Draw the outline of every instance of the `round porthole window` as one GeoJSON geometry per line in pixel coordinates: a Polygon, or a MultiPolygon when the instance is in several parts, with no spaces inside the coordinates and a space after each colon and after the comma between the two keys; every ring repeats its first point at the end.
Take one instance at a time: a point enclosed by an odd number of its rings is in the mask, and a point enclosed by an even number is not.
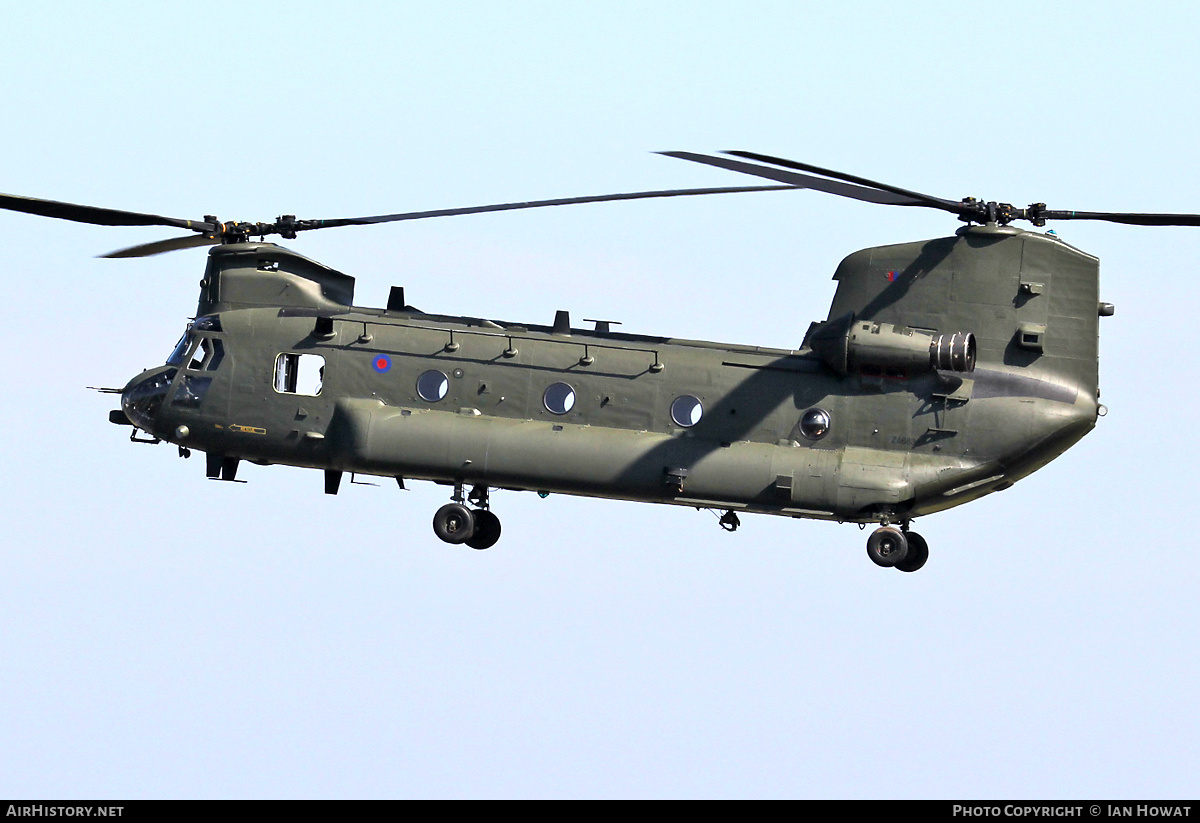
{"type": "Polygon", "coordinates": [[[446,396],[448,389],[448,379],[445,374],[437,370],[429,370],[419,376],[416,386],[419,396],[429,402],[438,402],[446,396]]]}
{"type": "Polygon", "coordinates": [[[545,391],[543,399],[544,405],[547,410],[557,415],[565,414],[572,409],[575,401],[575,391],[571,386],[565,383],[559,382],[551,385],[545,391]]]}
{"type": "Polygon", "coordinates": [[[690,427],[696,425],[701,419],[703,415],[703,407],[701,402],[696,396],[684,395],[675,399],[671,406],[671,417],[676,424],[682,427],[690,427]]]}
{"type": "Polygon", "coordinates": [[[811,440],[819,440],[827,434],[831,425],[831,419],[829,413],[822,409],[816,408],[805,412],[800,421],[800,432],[807,438],[811,440]]]}

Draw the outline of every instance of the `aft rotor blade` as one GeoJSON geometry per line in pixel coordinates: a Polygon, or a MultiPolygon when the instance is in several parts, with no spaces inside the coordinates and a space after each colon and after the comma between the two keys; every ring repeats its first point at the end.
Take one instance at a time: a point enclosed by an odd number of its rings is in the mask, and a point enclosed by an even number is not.
{"type": "Polygon", "coordinates": [[[918,192],[908,190],[871,180],[795,161],[744,151],[732,150],[723,153],[757,161],[816,174],[834,179],[869,187],[921,201],[922,205],[956,212],[961,209],[961,203],[940,198],[918,192]]]}
{"type": "Polygon", "coordinates": [[[480,206],[351,218],[297,221],[295,230],[305,230],[352,225],[363,225],[448,216],[598,202],[716,194],[785,190],[796,189],[793,185],[773,186],[731,187],[652,191],[521,202],[480,206]]]}
{"type": "Polygon", "coordinates": [[[1094,220],[1133,225],[1152,226],[1200,226],[1200,214],[1119,213],[1052,210],[1040,211],[1040,218],[1047,220],[1094,220]]]}
{"type": "Polygon", "coordinates": [[[664,154],[763,177],[871,202],[911,206],[924,206],[950,212],[969,222],[998,222],[1004,225],[1014,220],[1027,220],[1039,226],[1050,220],[1090,220],[1146,226],[1200,226],[1200,214],[1119,213],[1049,210],[1042,204],[1034,204],[1025,209],[1015,208],[1007,204],[985,203],[975,200],[952,201],[796,161],[744,151],[729,151],[725,154],[821,176],[795,175],[791,172],[743,163],[739,161],[682,152],[668,152],[664,154]],[[837,187],[848,184],[849,190],[837,187]]]}
{"type": "Polygon", "coordinates": [[[890,191],[842,182],[744,162],[721,157],[715,157],[680,151],[668,151],[661,154],[782,182],[797,188],[812,189],[867,202],[891,205],[916,206],[926,206],[931,204],[916,196],[895,193],[890,191]]]}
{"type": "Polygon", "coordinates": [[[160,225],[202,231],[213,231],[216,227],[207,222],[178,219],[160,215],[117,210],[0,193],[0,209],[90,224],[110,226],[145,226],[160,225]]]}
{"type": "Polygon", "coordinates": [[[122,258],[145,257],[182,249],[210,245],[215,245],[221,242],[220,238],[210,235],[192,235],[135,245],[98,256],[104,258],[122,258]]]}

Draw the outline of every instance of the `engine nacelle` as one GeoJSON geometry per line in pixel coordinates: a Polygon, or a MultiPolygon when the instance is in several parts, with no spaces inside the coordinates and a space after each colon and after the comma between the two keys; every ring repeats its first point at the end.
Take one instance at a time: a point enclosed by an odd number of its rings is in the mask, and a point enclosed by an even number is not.
{"type": "Polygon", "coordinates": [[[871,375],[898,376],[935,370],[971,373],[975,369],[977,348],[974,335],[968,332],[934,333],[899,325],[858,320],[848,317],[819,324],[810,332],[808,344],[828,365],[840,374],[862,373],[871,375]]]}

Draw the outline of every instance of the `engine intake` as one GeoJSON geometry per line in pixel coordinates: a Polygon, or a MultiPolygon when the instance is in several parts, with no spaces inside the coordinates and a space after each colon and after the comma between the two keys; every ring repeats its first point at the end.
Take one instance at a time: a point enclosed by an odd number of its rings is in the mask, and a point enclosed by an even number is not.
{"type": "Polygon", "coordinates": [[[932,367],[938,370],[961,372],[971,372],[975,369],[977,350],[974,334],[966,332],[957,332],[950,334],[939,334],[931,341],[929,350],[932,367]]]}

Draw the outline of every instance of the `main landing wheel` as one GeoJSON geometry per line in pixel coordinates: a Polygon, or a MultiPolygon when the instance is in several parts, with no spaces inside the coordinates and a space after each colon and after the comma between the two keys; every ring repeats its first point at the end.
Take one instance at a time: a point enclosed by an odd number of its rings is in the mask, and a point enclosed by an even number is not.
{"type": "Polygon", "coordinates": [[[924,538],[917,533],[909,531],[905,533],[908,549],[906,557],[894,567],[903,572],[914,572],[923,567],[928,559],[929,553],[928,545],[924,538]]]}
{"type": "Polygon", "coordinates": [[[472,512],[475,520],[474,533],[465,543],[469,547],[478,550],[483,550],[495,545],[501,534],[501,524],[499,518],[489,510],[477,509],[472,512]]]}
{"type": "Polygon", "coordinates": [[[883,526],[874,531],[867,541],[867,553],[871,560],[879,566],[888,567],[896,566],[905,560],[908,552],[908,542],[903,532],[893,527],[883,526]]]}
{"type": "Polygon", "coordinates": [[[476,531],[476,516],[471,510],[461,503],[449,503],[438,509],[433,518],[433,528],[436,535],[445,542],[452,544],[462,544],[470,540],[476,531]]]}

